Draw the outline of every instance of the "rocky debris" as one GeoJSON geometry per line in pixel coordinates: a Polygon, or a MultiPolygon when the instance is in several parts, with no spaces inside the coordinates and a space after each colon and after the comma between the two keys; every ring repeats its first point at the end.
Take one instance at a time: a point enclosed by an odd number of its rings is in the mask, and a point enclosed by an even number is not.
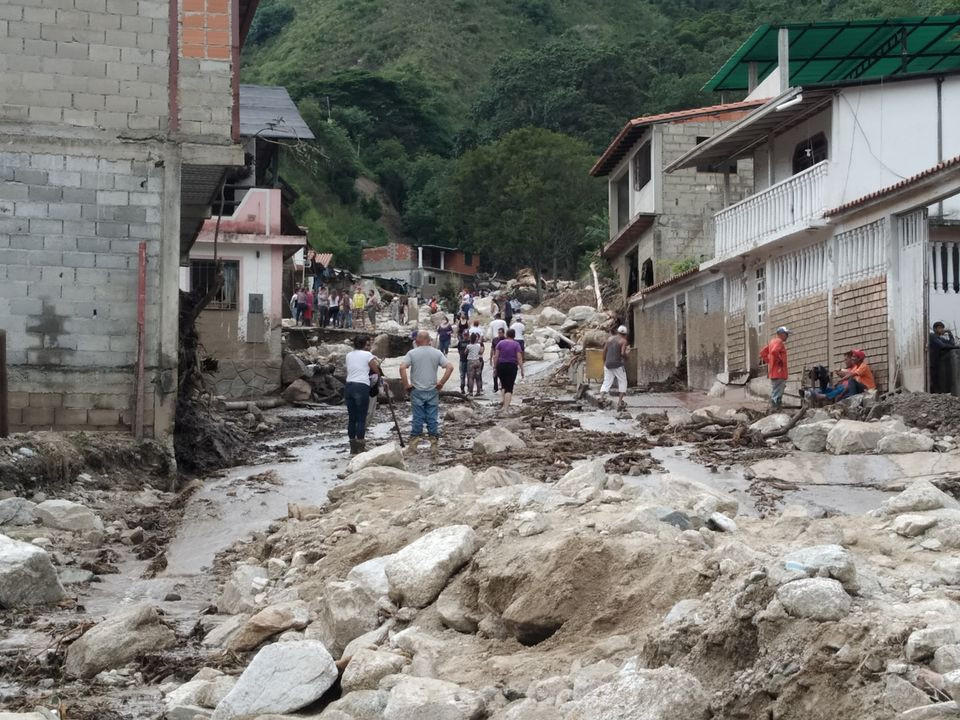
{"type": "Polygon", "coordinates": [[[379,650],[361,649],[352,656],[341,678],[341,687],[345,693],[366,689],[371,690],[377,689],[380,680],[386,676],[398,673],[409,660],[404,656],[390,651],[379,650]]]}
{"type": "Polygon", "coordinates": [[[36,545],[0,535],[0,607],[9,608],[25,605],[35,605],[59,602],[66,596],[63,588],[47,552],[36,545]]]}
{"type": "Polygon", "coordinates": [[[709,516],[706,521],[706,526],[710,529],[719,532],[729,533],[736,532],[738,528],[736,524],[733,520],[722,513],[714,511],[709,516]]]}
{"type": "Polygon", "coordinates": [[[298,380],[308,378],[311,374],[308,370],[306,364],[296,355],[292,353],[287,353],[284,357],[281,366],[281,385],[286,386],[298,380]]]}
{"type": "Polygon", "coordinates": [[[956,702],[960,702],[960,670],[954,670],[945,674],[943,678],[944,689],[949,696],[956,702]]]}
{"type": "Polygon", "coordinates": [[[386,596],[389,592],[389,584],[385,571],[386,566],[392,559],[394,555],[385,555],[368,560],[355,566],[347,574],[346,579],[355,583],[366,590],[375,597],[386,596]]]}
{"type": "Polygon", "coordinates": [[[604,461],[596,460],[575,466],[560,479],[553,488],[558,492],[572,497],[585,490],[589,493],[598,493],[606,486],[608,479],[604,461]]]}
{"type": "Polygon", "coordinates": [[[561,326],[566,322],[567,317],[563,312],[552,307],[547,306],[542,309],[539,316],[540,324],[546,326],[561,326]]]}
{"type": "Polygon", "coordinates": [[[248,619],[229,639],[226,646],[229,650],[236,652],[242,652],[254,649],[268,638],[290,629],[301,630],[306,627],[310,619],[309,610],[305,602],[298,600],[268,606],[248,619]]]}
{"type": "Polygon", "coordinates": [[[531,483],[531,479],[516,471],[495,466],[490,466],[475,475],[474,479],[475,485],[478,491],[494,488],[506,487],[516,485],[523,485],[531,483]]]}
{"type": "Polygon", "coordinates": [[[482,432],[473,439],[472,453],[487,455],[497,455],[510,450],[521,450],[526,447],[526,443],[511,431],[501,426],[495,426],[482,432]]]}
{"type": "Polygon", "coordinates": [[[854,592],[859,590],[859,585],[855,563],[849,552],[839,545],[824,545],[799,549],[784,556],[783,565],[788,571],[797,571],[812,577],[828,577],[839,581],[845,589],[854,592]]]}
{"type": "Polygon", "coordinates": [[[255,565],[241,564],[236,567],[231,576],[225,584],[217,605],[218,611],[225,614],[254,613],[259,608],[255,598],[268,584],[268,573],[265,568],[255,565]]]}
{"type": "Polygon", "coordinates": [[[454,525],[436,529],[398,551],[384,569],[389,582],[391,599],[401,604],[416,607],[424,607],[432,602],[439,594],[452,574],[466,563],[478,548],[478,542],[473,529],[466,525],[454,525]]]}
{"type": "Polygon", "coordinates": [[[64,665],[66,675],[82,678],[91,678],[102,670],[118,668],[130,662],[143,653],[167,649],[176,645],[176,637],[173,631],[163,624],[155,608],[148,604],[140,604],[121,610],[106,618],[87,631],[68,648],[64,665]]]}
{"type": "Polygon", "coordinates": [[[923,534],[929,529],[938,523],[938,518],[934,516],[915,514],[903,514],[896,517],[891,525],[891,529],[899,535],[906,537],[915,537],[923,534]]]}
{"type": "Polygon", "coordinates": [[[599,686],[571,704],[570,709],[562,716],[564,720],[611,720],[615,718],[629,718],[633,720],[675,720],[680,717],[689,720],[704,720],[708,717],[709,697],[697,679],[683,670],[671,667],[664,667],[653,670],[642,669],[638,657],[627,662],[613,681],[599,686]]]}
{"type": "Polygon", "coordinates": [[[299,642],[270,644],[261,649],[246,668],[233,687],[217,706],[211,720],[227,720],[270,713],[292,713],[318,700],[331,687],[338,677],[338,671],[333,659],[320,641],[304,640],[299,642]]]}
{"type": "Polygon", "coordinates": [[[897,454],[902,453],[925,452],[932,450],[934,446],[934,438],[915,432],[894,432],[881,438],[876,447],[878,452],[885,454],[897,454]]]}
{"type": "Polygon", "coordinates": [[[390,690],[389,698],[383,713],[383,720],[478,720],[483,717],[485,706],[483,698],[480,694],[450,682],[426,677],[416,677],[400,675],[394,677],[395,681],[390,690]]]}
{"type": "Polygon", "coordinates": [[[295,380],[282,391],[281,396],[287,403],[307,402],[311,400],[313,392],[312,385],[305,379],[301,378],[295,380]]]}
{"type": "Polygon", "coordinates": [[[840,582],[834,579],[817,577],[797,580],[786,583],[777,590],[776,597],[787,613],[794,617],[823,621],[839,620],[847,615],[851,608],[851,601],[840,582]]]}
{"type": "Polygon", "coordinates": [[[935,650],[933,659],[930,664],[931,669],[940,674],[945,674],[956,670],[960,670],[960,644],[950,644],[939,647],[935,650]]]}
{"type": "Polygon", "coordinates": [[[462,465],[457,465],[426,476],[420,482],[420,487],[427,495],[454,496],[476,493],[476,485],[473,471],[462,465]]]}
{"type": "Polygon", "coordinates": [[[33,511],[37,504],[22,497],[13,497],[0,500],[0,526],[8,525],[11,526],[25,526],[34,524],[34,516],[33,511]]]}
{"type": "Polygon", "coordinates": [[[891,675],[886,678],[883,697],[886,704],[894,710],[900,712],[906,711],[916,707],[928,705],[932,702],[928,695],[905,679],[896,675],[891,675]]]}
{"type": "Polygon", "coordinates": [[[897,495],[884,501],[881,505],[880,512],[889,515],[919,512],[943,508],[960,509],[960,503],[952,497],[940,490],[927,480],[918,480],[897,495]]]}
{"type": "Polygon", "coordinates": [[[401,470],[405,468],[402,450],[397,442],[389,442],[361,453],[353,457],[348,464],[346,471],[348,475],[373,466],[397,468],[401,470]]]}
{"type": "Polygon", "coordinates": [[[867,422],[845,419],[840,419],[828,433],[826,447],[827,451],[837,455],[872,452],[877,449],[882,438],[892,435],[900,435],[905,428],[899,421],[885,422],[867,422]]]}
{"type": "Polygon", "coordinates": [[[251,615],[245,613],[241,613],[228,617],[210,630],[202,639],[202,645],[211,648],[226,648],[230,640],[249,619],[251,615]]]}
{"type": "Polygon", "coordinates": [[[788,432],[788,438],[793,442],[795,449],[806,452],[822,452],[826,449],[827,437],[836,424],[835,420],[825,420],[823,421],[799,424],[788,432]]]}
{"type": "Polygon", "coordinates": [[[907,660],[911,662],[920,662],[932,658],[939,648],[960,643],[960,626],[934,626],[914,631],[908,637],[904,651],[907,660]]]}
{"type": "Polygon", "coordinates": [[[209,717],[211,712],[236,684],[236,678],[224,675],[221,671],[210,668],[202,668],[191,680],[168,693],[164,699],[166,720],[194,720],[196,716],[209,717]]]}
{"type": "Polygon", "coordinates": [[[104,527],[103,523],[92,510],[78,503],[62,499],[50,499],[39,503],[33,510],[34,517],[43,525],[47,527],[75,532],[82,532],[94,530],[103,531],[104,527]]]}
{"type": "MultiPolygon", "coordinates": [[[[787,426],[791,420],[791,416],[786,413],[775,413],[764,417],[750,424],[749,428],[754,431],[761,433],[761,434],[781,430],[787,426]]],[[[697,416],[695,411],[694,416],[697,416]]]]}
{"type": "Polygon", "coordinates": [[[377,597],[362,586],[350,580],[344,581],[330,581],[323,588],[321,596],[317,602],[318,620],[311,625],[311,630],[316,632],[333,655],[338,658],[351,641],[375,629],[379,623],[379,615],[377,597]]]}

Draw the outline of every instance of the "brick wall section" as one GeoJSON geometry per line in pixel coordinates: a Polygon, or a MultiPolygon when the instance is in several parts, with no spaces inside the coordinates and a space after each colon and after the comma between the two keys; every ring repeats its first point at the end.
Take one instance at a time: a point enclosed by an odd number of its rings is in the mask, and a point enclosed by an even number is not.
{"type": "Polygon", "coordinates": [[[417,251],[412,246],[398,243],[391,243],[384,246],[373,248],[366,248],[362,251],[363,265],[364,272],[371,273],[398,270],[408,271],[416,267],[417,251]]]}
{"type": "MultiPolygon", "coordinates": [[[[88,424],[97,427],[122,427],[129,419],[137,335],[136,322],[138,251],[140,240],[147,241],[148,267],[156,264],[160,248],[160,206],[164,170],[145,160],[109,160],[91,155],[0,152],[0,324],[8,333],[8,358],[14,402],[12,425],[19,427],[77,427],[88,424]]],[[[147,328],[158,322],[159,273],[147,273],[147,328]]],[[[159,351],[158,335],[147,333],[146,367],[157,366],[159,351]]],[[[152,424],[152,395],[147,402],[146,424],[152,424]]]]}
{"type": "Polygon", "coordinates": [[[745,314],[741,311],[727,315],[725,322],[727,361],[727,371],[732,372],[747,370],[746,354],[747,352],[746,343],[745,314]]]}
{"type": "Polygon", "coordinates": [[[841,367],[844,352],[850,349],[863,349],[880,389],[888,389],[888,327],[886,278],[882,276],[876,278],[840,287],[833,291],[834,313],[832,332],[832,367],[841,367]]]}
{"type": "Polygon", "coordinates": [[[464,275],[472,276],[476,274],[480,261],[480,256],[475,254],[472,257],[472,261],[470,265],[466,265],[464,253],[460,251],[446,252],[445,259],[445,268],[446,270],[464,275]]]}
{"type": "MultiPolygon", "coordinates": [[[[714,256],[713,215],[724,207],[723,173],[698,172],[694,167],[662,175],[663,190],[662,211],[657,217],[658,261],[655,271],[655,283],[665,278],[663,273],[670,261],[692,257],[708,259],[714,256]]],[[[660,125],[663,167],[696,146],[696,137],[711,137],[729,126],[731,122],[715,121],[699,121],[660,125]]],[[[730,175],[729,205],[753,193],[752,161],[742,159],[738,164],[738,173],[730,175]]]]}
{"type": "MultiPolygon", "coordinates": [[[[800,380],[804,367],[822,364],[827,366],[829,358],[829,337],[828,301],[826,293],[818,293],[793,302],[775,306],[771,308],[767,317],[766,327],[773,329],[780,326],[786,326],[792,331],[787,343],[789,376],[791,380],[800,380]]],[[[760,342],[765,343],[771,338],[763,337],[760,342]]]]}
{"type": "Polygon", "coordinates": [[[168,108],[168,0],[26,0],[5,0],[0,3],[0,59],[6,62],[0,77],[0,120],[52,123],[120,131],[155,131],[167,128],[168,108]]]}
{"type": "Polygon", "coordinates": [[[182,56],[187,58],[229,60],[231,56],[231,0],[182,0],[182,56]]]}

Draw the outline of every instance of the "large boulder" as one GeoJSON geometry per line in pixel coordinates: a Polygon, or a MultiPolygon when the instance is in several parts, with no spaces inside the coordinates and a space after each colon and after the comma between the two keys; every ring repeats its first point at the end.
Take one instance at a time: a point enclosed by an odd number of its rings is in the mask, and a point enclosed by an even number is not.
{"type": "Polygon", "coordinates": [[[305,602],[298,600],[276,604],[267,607],[251,617],[246,622],[230,639],[227,644],[228,649],[235,652],[242,652],[254,649],[265,640],[289,629],[300,630],[306,627],[310,619],[309,610],[305,602]]]}
{"type": "Polygon", "coordinates": [[[287,403],[306,402],[311,399],[313,390],[311,384],[305,379],[299,378],[286,387],[280,395],[287,403]]]}
{"type": "Polygon", "coordinates": [[[610,336],[608,332],[598,329],[591,329],[584,332],[580,339],[581,344],[586,348],[602,348],[610,336]]]}
{"type": "Polygon", "coordinates": [[[401,469],[405,467],[402,450],[396,442],[390,442],[354,456],[350,461],[346,470],[347,474],[353,473],[372,466],[383,466],[401,469]]]}
{"type": "Polygon", "coordinates": [[[386,566],[392,559],[394,555],[387,555],[373,558],[353,567],[346,576],[346,580],[351,581],[363,588],[376,597],[386,596],[389,592],[389,585],[385,571],[386,566]]]}
{"type": "Polygon", "coordinates": [[[896,516],[890,528],[896,533],[904,537],[915,537],[921,535],[937,524],[939,520],[936,516],[929,514],[916,514],[907,513],[896,516]]]}
{"type": "Polygon", "coordinates": [[[945,646],[954,645],[960,642],[960,626],[951,625],[934,626],[916,630],[909,635],[905,647],[905,655],[907,660],[914,663],[924,661],[934,656],[937,650],[945,646]]]}
{"type": "Polygon", "coordinates": [[[139,604],[120,611],[108,617],[90,629],[71,645],[67,652],[64,668],[66,674],[73,677],[90,678],[103,670],[118,668],[130,662],[143,653],[168,649],[176,644],[176,637],[173,631],[162,623],[156,609],[148,604],[139,604]]]}
{"type": "Polygon", "coordinates": [[[312,639],[289,643],[273,643],[261,649],[244,671],[233,688],[217,706],[211,720],[225,720],[270,713],[292,713],[318,700],[334,683],[339,675],[336,664],[321,642],[312,639]]]}
{"type": "Polygon", "coordinates": [[[474,476],[476,489],[479,491],[494,488],[528,484],[532,482],[531,479],[514,470],[502,468],[498,466],[490,466],[474,476]]]}
{"type": "Polygon", "coordinates": [[[544,359],[545,351],[544,346],[538,343],[526,343],[524,349],[524,361],[540,361],[544,359]]]}
{"type": "MultiPolygon", "coordinates": [[[[753,423],[749,426],[751,430],[762,433],[772,432],[780,430],[787,426],[791,420],[791,416],[786,413],[775,413],[761,418],[753,423]]],[[[722,417],[721,413],[714,413],[713,417],[722,417]]],[[[697,416],[697,410],[693,414],[697,416]]]]}
{"type": "Polygon", "coordinates": [[[14,497],[0,500],[0,525],[23,526],[32,525],[35,517],[33,511],[37,504],[25,498],[14,497]]]}
{"type": "Polygon", "coordinates": [[[339,657],[349,642],[375,629],[379,623],[378,607],[377,603],[378,597],[353,581],[330,581],[324,587],[318,602],[318,619],[311,627],[316,626],[327,647],[335,657],[339,657]]]}
{"type": "Polygon", "coordinates": [[[251,616],[245,613],[229,616],[217,625],[208,631],[201,642],[204,647],[217,648],[226,648],[233,636],[237,634],[246,623],[251,616]]]}
{"type": "Polygon", "coordinates": [[[792,581],[780,587],[775,595],[788,614],[794,617],[823,621],[832,621],[841,619],[850,612],[851,602],[849,595],[845,592],[841,583],[834,579],[817,577],[792,581]]]}
{"type": "Polygon", "coordinates": [[[424,607],[430,604],[440,593],[450,576],[470,559],[478,548],[478,542],[473,529],[466,525],[454,525],[436,529],[398,551],[385,568],[390,587],[390,597],[397,602],[407,606],[424,607]]]}
{"type": "Polygon", "coordinates": [[[842,419],[828,432],[826,449],[835,455],[844,454],[865,453],[875,450],[881,439],[891,431],[888,427],[879,423],[873,423],[842,419]]]}
{"type": "Polygon", "coordinates": [[[478,720],[484,716],[484,702],[481,694],[449,682],[425,677],[400,676],[391,690],[383,716],[383,720],[478,720]]]}
{"type": "Polygon", "coordinates": [[[590,306],[574,306],[567,312],[567,317],[571,320],[581,323],[587,322],[593,319],[597,314],[596,309],[590,306]]]}
{"type": "Polygon", "coordinates": [[[563,718],[567,720],[664,720],[704,720],[708,715],[709,697],[697,679],[686,671],[677,668],[666,666],[653,670],[641,669],[636,658],[626,664],[613,681],[601,685],[574,702],[563,718]]]}
{"type": "Polygon", "coordinates": [[[884,454],[894,454],[932,451],[934,444],[933,438],[914,432],[895,432],[882,437],[877,444],[877,451],[884,454]]]}
{"type": "Polygon", "coordinates": [[[32,605],[58,602],[66,596],[56,572],[46,551],[35,545],[0,535],[0,607],[8,608],[24,605],[32,605]]]}
{"type": "Polygon", "coordinates": [[[472,450],[475,454],[495,455],[511,450],[523,450],[526,446],[523,440],[506,428],[495,426],[479,434],[473,441],[472,450]]]}
{"type": "Polygon", "coordinates": [[[540,324],[548,326],[561,326],[566,322],[567,316],[559,310],[555,308],[547,306],[542,309],[540,313],[540,324]]]}
{"type": "Polygon", "coordinates": [[[384,711],[389,695],[386,690],[356,690],[347,694],[330,704],[320,716],[296,716],[291,718],[261,717],[256,720],[382,720],[384,711]]]}
{"type": "Polygon", "coordinates": [[[296,355],[292,353],[288,353],[284,358],[281,365],[281,383],[285,386],[290,384],[302,378],[307,378],[310,374],[305,363],[296,355]]]}
{"type": "Polygon", "coordinates": [[[365,689],[377,689],[379,681],[385,676],[399,673],[408,660],[404,656],[393,652],[381,650],[361,649],[352,656],[343,674],[341,681],[342,688],[344,693],[365,689]]]}
{"type": "Polygon", "coordinates": [[[808,452],[823,452],[826,448],[827,436],[836,424],[834,420],[822,421],[797,425],[788,432],[788,436],[797,450],[808,452]]]}
{"type": "Polygon", "coordinates": [[[960,505],[956,499],[940,490],[930,482],[926,480],[917,480],[897,495],[886,500],[881,505],[880,512],[889,515],[918,512],[943,508],[958,509],[960,505]]]}
{"type": "Polygon", "coordinates": [[[268,573],[266,569],[260,566],[241,564],[235,568],[231,576],[224,585],[222,593],[217,602],[218,611],[225,614],[254,613],[258,607],[255,598],[268,584],[268,573]]]}
{"type": "Polygon", "coordinates": [[[855,591],[859,589],[856,567],[853,558],[848,551],[838,545],[823,545],[802,548],[792,552],[784,557],[784,567],[789,571],[797,571],[802,572],[811,577],[828,577],[838,580],[848,590],[855,591]]]}
{"type": "Polygon", "coordinates": [[[33,510],[34,517],[46,527],[76,532],[81,532],[93,530],[102,531],[104,527],[102,521],[93,511],[81,504],[61,499],[52,499],[39,503],[33,510]]]}
{"type": "Polygon", "coordinates": [[[558,481],[554,487],[557,492],[572,497],[585,488],[598,492],[603,489],[608,479],[603,460],[595,460],[575,466],[558,481]]]}
{"type": "Polygon", "coordinates": [[[476,493],[476,486],[473,471],[462,465],[456,465],[424,477],[419,484],[426,495],[452,496],[476,493]]]}

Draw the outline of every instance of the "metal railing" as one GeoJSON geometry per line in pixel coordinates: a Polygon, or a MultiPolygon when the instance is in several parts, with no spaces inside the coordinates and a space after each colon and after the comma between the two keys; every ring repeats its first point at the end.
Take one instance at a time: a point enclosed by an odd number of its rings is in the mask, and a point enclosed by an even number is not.
{"type": "Polygon", "coordinates": [[[715,214],[715,254],[718,259],[737,255],[794,231],[802,229],[812,221],[821,217],[825,209],[825,185],[829,161],[825,160],[715,214]]]}

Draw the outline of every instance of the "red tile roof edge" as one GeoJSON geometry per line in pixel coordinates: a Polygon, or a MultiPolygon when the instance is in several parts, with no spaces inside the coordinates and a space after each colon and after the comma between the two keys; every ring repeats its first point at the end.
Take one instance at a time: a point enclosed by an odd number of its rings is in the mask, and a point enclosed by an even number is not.
{"type": "Polygon", "coordinates": [[[834,216],[863,205],[871,201],[896,192],[939,172],[960,164],[960,156],[956,156],[935,165],[907,178],[901,180],[896,183],[873,192],[839,206],[826,211],[823,216],[827,217],[834,216]]]}
{"type": "Polygon", "coordinates": [[[643,289],[629,298],[627,302],[632,302],[640,299],[652,293],[670,285],[677,283],[682,280],[697,274],[700,272],[699,267],[695,267],[677,274],[643,289]]]}
{"type": "Polygon", "coordinates": [[[631,130],[655,124],[695,118],[699,116],[725,113],[754,108],[767,103],[771,99],[766,99],[747,100],[736,102],[670,112],[633,118],[625,125],[596,162],[589,173],[593,176],[608,160],[613,151],[624,141],[631,130]]]}

